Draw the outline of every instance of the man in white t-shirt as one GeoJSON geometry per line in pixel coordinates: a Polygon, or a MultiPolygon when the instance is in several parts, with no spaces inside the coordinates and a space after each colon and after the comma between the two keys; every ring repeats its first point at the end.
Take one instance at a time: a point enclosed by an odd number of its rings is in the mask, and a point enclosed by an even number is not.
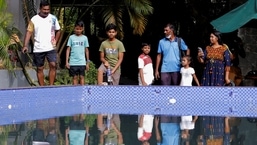
{"type": "Polygon", "coordinates": [[[34,57],[34,64],[36,65],[37,69],[37,76],[40,87],[44,85],[44,74],[43,72],[45,59],[46,57],[49,63],[49,85],[53,85],[54,83],[55,78],[56,74],[56,67],[57,53],[55,48],[60,36],[60,26],[58,20],[54,15],[50,14],[50,4],[46,1],[41,1],[40,6],[40,12],[36,15],[31,18],[31,20],[28,25],[23,47],[22,52],[24,53],[28,51],[28,44],[32,36],[33,36],[34,45],[33,49],[34,57]]]}

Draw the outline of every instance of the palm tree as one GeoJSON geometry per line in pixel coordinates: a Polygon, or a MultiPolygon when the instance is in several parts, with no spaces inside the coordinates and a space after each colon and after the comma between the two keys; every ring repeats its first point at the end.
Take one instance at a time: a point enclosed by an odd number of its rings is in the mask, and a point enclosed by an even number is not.
{"type": "Polygon", "coordinates": [[[130,25],[133,29],[133,34],[138,35],[142,35],[144,32],[148,21],[147,20],[147,16],[151,15],[153,13],[153,9],[152,4],[150,0],[106,0],[104,1],[100,1],[99,4],[102,5],[107,5],[100,10],[100,12],[102,14],[102,18],[105,25],[109,24],[110,23],[114,23],[118,26],[119,32],[118,30],[118,35],[120,39],[123,39],[124,35],[123,27],[124,23],[123,24],[124,19],[123,18],[125,14],[128,14],[130,22],[130,25]]]}
{"type": "Polygon", "coordinates": [[[69,36],[72,32],[73,28],[69,26],[71,26],[73,22],[75,16],[75,19],[82,19],[86,14],[91,13],[90,15],[97,19],[101,16],[100,18],[105,25],[111,23],[115,23],[118,28],[118,38],[123,39],[124,35],[123,27],[124,25],[123,20],[124,22],[124,15],[128,15],[130,21],[130,25],[133,29],[133,34],[137,35],[141,35],[144,33],[147,23],[147,17],[153,13],[153,9],[152,4],[150,0],[122,0],[124,1],[116,0],[96,0],[94,1],[88,0],[83,3],[88,7],[75,7],[76,1],[74,0],[70,3],[69,8],[66,14],[63,14],[63,1],[61,0],[58,7],[56,12],[60,20],[64,19],[65,16],[65,21],[63,21],[62,30],[61,37],[65,41],[59,41],[57,45],[59,57],[60,57],[62,52],[66,45],[68,38],[69,37],[63,38],[64,32],[68,32],[69,36]],[[101,7],[93,7],[97,5],[101,7]]]}
{"type": "Polygon", "coordinates": [[[21,34],[17,31],[19,30],[12,26],[12,22],[13,18],[11,14],[6,11],[7,5],[5,1],[6,0],[4,0],[0,2],[0,15],[1,19],[0,20],[0,66],[1,68],[5,68],[9,70],[13,70],[13,65],[11,60],[9,56],[8,50],[10,47],[10,46],[19,42],[19,40],[17,36],[17,35],[21,34]]]}

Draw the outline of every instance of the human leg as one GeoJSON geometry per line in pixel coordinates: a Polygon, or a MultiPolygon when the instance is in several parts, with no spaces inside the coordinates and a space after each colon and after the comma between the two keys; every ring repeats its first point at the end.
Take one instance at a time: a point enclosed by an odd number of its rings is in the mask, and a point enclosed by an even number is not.
{"type": "Polygon", "coordinates": [[[97,117],[97,127],[100,132],[102,132],[105,128],[103,125],[103,115],[102,114],[98,114],[97,117]]]}
{"type": "Polygon", "coordinates": [[[80,75],[80,79],[79,77],[80,81],[80,85],[84,85],[85,83],[85,82],[84,78],[85,80],[84,76],[80,75]]]}
{"type": "Polygon", "coordinates": [[[56,50],[54,50],[46,52],[46,57],[48,61],[49,65],[49,85],[54,85],[54,83],[56,75],[56,68],[57,54],[56,50]]]}
{"type": "Polygon", "coordinates": [[[166,72],[168,73],[165,72],[163,73],[161,73],[161,84],[164,85],[170,85],[171,83],[171,77],[170,73],[166,72]]]}
{"type": "Polygon", "coordinates": [[[56,63],[54,62],[49,62],[49,85],[54,85],[55,77],[56,79],[56,63]]]}
{"type": "Polygon", "coordinates": [[[75,85],[79,84],[78,83],[78,76],[76,75],[74,76],[73,76],[72,80],[72,84],[75,85]]]}
{"type": "Polygon", "coordinates": [[[225,117],[225,129],[224,130],[225,132],[223,140],[224,143],[222,144],[226,145],[230,145],[230,130],[229,121],[229,117],[225,117]]]}
{"type": "Polygon", "coordinates": [[[113,85],[119,85],[120,77],[120,73],[121,72],[117,71],[113,74],[112,75],[113,85]]]}
{"type": "Polygon", "coordinates": [[[105,71],[106,73],[106,68],[102,63],[98,69],[97,78],[98,85],[102,85],[103,81],[103,75],[105,71]]]}
{"type": "Polygon", "coordinates": [[[181,80],[181,76],[180,72],[173,72],[169,75],[171,75],[171,85],[179,85],[181,80]]]}
{"type": "Polygon", "coordinates": [[[80,66],[79,69],[80,83],[80,85],[84,85],[85,83],[85,71],[86,67],[84,66],[80,66]]]}
{"type": "Polygon", "coordinates": [[[43,73],[44,67],[43,66],[41,67],[37,67],[37,74],[38,82],[40,86],[44,86],[44,71],[43,73]]]}
{"type": "Polygon", "coordinates": [[[34,53],[34,57],[33,59],[35,66],[36,64],[37,70],[37,76],[38,82],[40,86],[44,86],[44,75],[43,71],[44,69],[44,65],[46,54],[47,53],[43,52],[41,53],[34,53]]]}
{"type": "Polygon", "coordinates": [[[78,72],[78,67],[76,66],[70,66],[69,73],[72,78],[72,83],[73,85],[77,85],[78,83],[78,77],[79,73],[78,72]]]}

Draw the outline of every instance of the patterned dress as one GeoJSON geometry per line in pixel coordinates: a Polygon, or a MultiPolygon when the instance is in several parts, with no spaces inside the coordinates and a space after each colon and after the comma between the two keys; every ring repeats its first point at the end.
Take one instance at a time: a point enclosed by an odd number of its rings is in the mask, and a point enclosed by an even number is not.
{"type": "MultiPolygon", "coordinates": [[[[223,46],[216,48],[210,47],[212,46],[207,46],[205,51],[204,52],[204,60],[205,64],[202,81],[201,84],[203,86],[223,86],[225,82],[225,71],[226,67],[230,67],[230,55],[229,51],[227,47],[223,46]]],[[[219,138],[223,138],[223,144],[226,145],[228,144],[228,137],[226,133],[225,135],[224,128],[224,117],[208,116],[203,116],[198,119],[200,119],[202,134],[205,138],[210,139],[210,137],[219,138]]],[[[206,141],[205,144],[207,144],[206,141]]]]}
{"type": "Polygon", "coordinates": [[[204,51],[205,56],[204,58],[206,67],[205,65],[204,69],[203,78],[201,84],[203,86],[223,86],[225,81],[225,67],[231,65],[230,62],[230,54],[228,49],[224,46],[217,48],[212,48],[211,46],[207,46],[205,52],[204,51]]]}

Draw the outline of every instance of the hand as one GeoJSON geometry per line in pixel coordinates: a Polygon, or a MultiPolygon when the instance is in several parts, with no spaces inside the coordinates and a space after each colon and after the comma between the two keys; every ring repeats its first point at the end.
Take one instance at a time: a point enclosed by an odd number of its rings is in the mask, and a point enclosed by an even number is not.
{"type": "Polygon", "coordinates": [[[161,138],[159,134],[155,136],[157,137],[156,138],[157,142],[161,142],[161,138]]]}
{"type": "Polygon", "coordinates": [[[70,67],[69,63],[66,63],[65,67],[66,65],[66,68],[70,69],[70,67]]]}
{"type": "Polygon", "coordinates": [[[113,69],[111,71],[111,75],[115,73],[117,71],[113,69]]]}
{"type": "Polygon", "coordinates": [[[109,66],[109,65],[108,61],[106,61],[105,60],[104,65],[107,69],[109,66]]]}
{"type": "Polygon", "coordinates": [[[230,79],[225,79],[225,83],[228,84],[232,83],[231,82],[230,79]]]}
{"type": "Polygon", "coordinates": [[[154,119],[155,125],[158,125],[159,121],[159,117],[157,117],[154,119]]]}
{"type": "Polygon", "coordinates": [[[142,83],[143,86],[147,86],[147,83],[143,82],[142,83]]]}
{"type": "Polygon", "coordinates": [[[105,129],[103,132],[104,135],[108,135],[109,131],[108,129],[105,129]]]}
{"type": "Polygon", "coordinates": [[[160,78],[158,70],[157,72],[156,70],[155,75],[156,80],[158,80],[160,78]]]}
{"type": "Polygon", "coordinates": [[[201,52],[199,49],[198,53],[198,57],[201,58],[205,55],[204,54],[202,50],[201,52]]]}
{"type": "Polygon", "coordinates": [[[22,53],[24,53],[28,52],[28,48],[26,46],[22,48],[22,53]]]}
{"type": "Polygon", "coordinates": [[[89,63],[87,63],[86,66],[86,71],[89,71],[89,63]]]}

